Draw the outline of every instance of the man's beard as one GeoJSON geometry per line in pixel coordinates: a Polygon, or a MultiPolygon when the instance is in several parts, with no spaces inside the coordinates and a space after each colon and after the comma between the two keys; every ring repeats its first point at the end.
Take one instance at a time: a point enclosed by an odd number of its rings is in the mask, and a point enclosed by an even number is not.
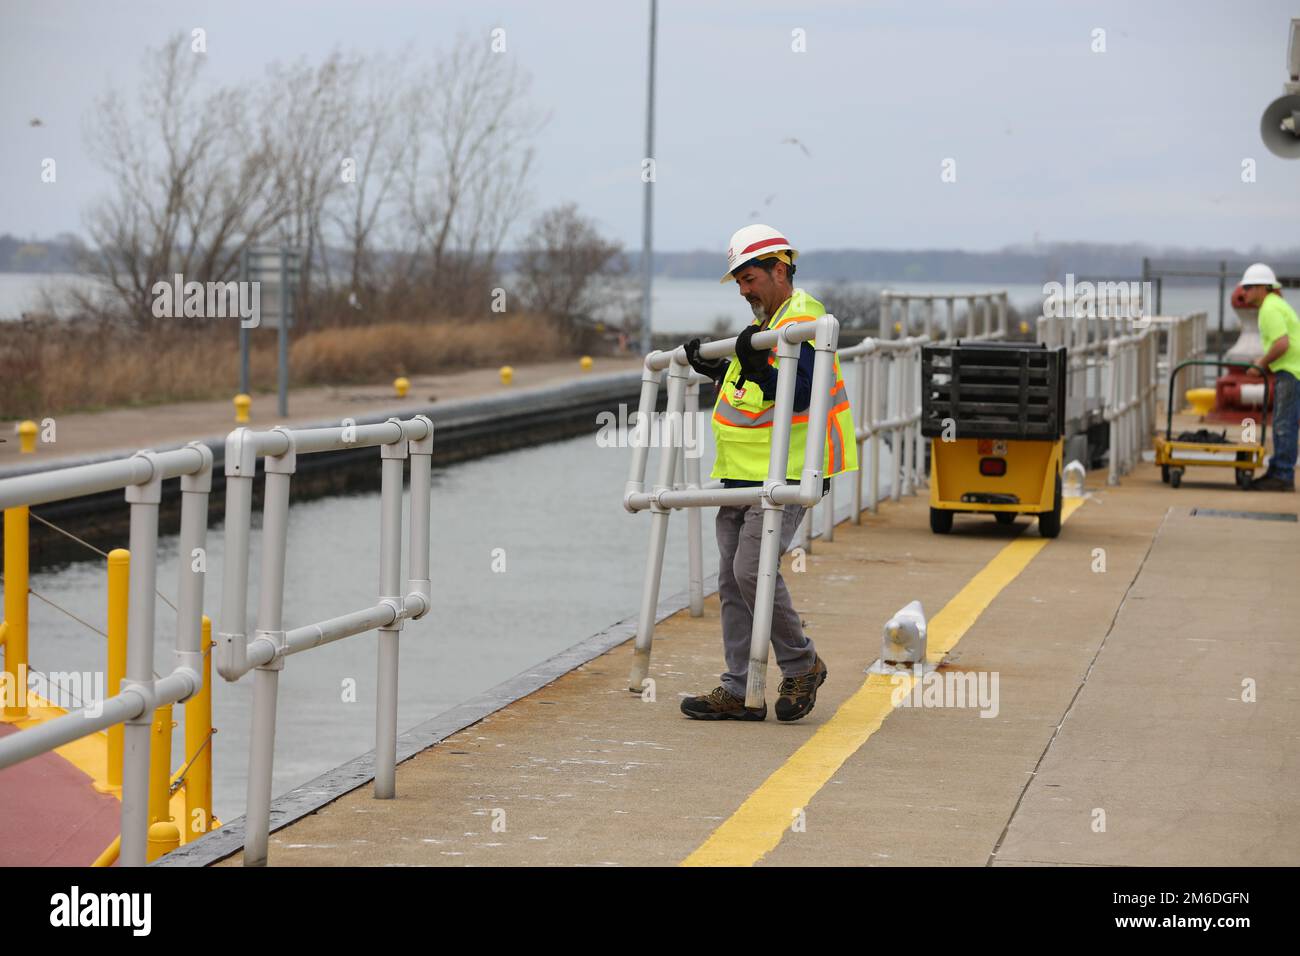
{"type": "Polygon", "coordinates": [[[768,319],[768,315],[761,302],[756,301],[751,303],[751,309],[755,318],[761,322],[764,322],[768,319]]]}

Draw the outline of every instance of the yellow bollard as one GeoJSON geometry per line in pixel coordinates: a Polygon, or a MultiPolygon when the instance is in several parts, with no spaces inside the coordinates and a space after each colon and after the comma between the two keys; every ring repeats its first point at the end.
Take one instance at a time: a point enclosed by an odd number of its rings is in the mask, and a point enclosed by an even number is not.
{"type": "MultiPolygon", "coordinates": [[[[107,692],[110,696],[119,692],[126,668],[130,554],[128,550],[119,548],[109,552],[107,560],[107,640],[107,692]]],[[[105,781],[96,781],[95,788],[101,792],[121,793],[124,729],[122,724],[115,724],[107,729],[107,776],[105,781]]]]}
{"type": "Polygon", "coordinates": [[[28,630],[29,552],[29,510],[27,505],[4,510],[4,615],[5,629],[3,681],[6,693],[2,695],[8,701],[0,712],[0,722],[10,723],[27,719],[28,630]]]}
{"type": "Polygon", "coordinates": [[[37,432],[38,428],[35,422],[30,420],[24,420],[15,428],[20,438],[20,453],[30,454],[35,452],[37,432]]]}
{"type": "Polygon", "coordinates": [[[590,371],[593,366],[593,360],[591,356],[583,355],[580,360],[580,366],[584,372],[586,371],[590,371]]]}
{"type": "Polygon", "coordinates": [[[410,383],[408,379],[404,377],[397,377],[392,384],[398,398],[404,398],[407,394],[410,387],[410,383]]]}
{"type": "Polygon", "coordinates": [[[180,837],[179,830],[173,822],[153,822],[149,827],[146,858],[148,862],[152,862],[180,845],[180,837]]]}
{"type": "Polygon", "coordinates": [[[236,395],[233,400],[236,411],[236,415],[235,420],[236,424],[246,424],[250,422],[249,414],[251,406],[251,396],[242,393],[236,395]]]}
{"type": "Polygon", "coordinates": [[[1194,388],[1186,391],[1185,396],[1192,408],[1193,413],[1203,418],[1213,409],[1216,397],[1216,392],[1214,388],[1194,388]]]}
{"type": "Polygon", "coordinates": [[[500,372],[500,377],[503,384],[508,385],[511,383],[514,371],[511,366],[506,365],[501,367],[500,372]]]}
{"type": "Polygon", "coordinates": [[[169,806],[170,798],[172,728],[176,725],[172,722],[172,703],[155,709],[152,727],[150,758],[149,823],[171,822],[169,806]]]}
{"type": "Polygon", "coordinates": [[[192,760],[184,781],[186,812],[186,843],[212,829],[212,744],[210,740],[212,720],[211,697],[211,619],[204,614],[202,621],[203,689],[185,703],[185,748],[186,760],[192,760]]]}

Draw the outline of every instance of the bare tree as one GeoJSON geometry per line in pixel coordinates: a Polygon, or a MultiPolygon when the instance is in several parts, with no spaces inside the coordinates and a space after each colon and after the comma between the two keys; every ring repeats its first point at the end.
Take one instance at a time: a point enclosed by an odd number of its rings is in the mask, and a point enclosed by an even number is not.
{"type": "Polygon", "coordinates": [[[596,319],[620,300],[619,278],[626,274],[627,266],[619,245],[602,237],[592,220],[580,215],[575,204],[569,203],[550,209],[538,217],[522,245],[517,267],[521,297],[528,308],[560,320],[571,328],[576,321],[596,319]]]}
{"type": "MultiPolygon", "coordinates": [[[[274,225],[283,214],[282,193],[271,162],[266,128],[253,121],[247,92],[226,87],[203,96],[198,82],[205,56],[194,53],[181,33],[160,48],[147,51],[139,101],[140,119],[130,119],[123,98],[112,90],[101,98],[87,126],[87,143],[113,179],[113,193],[90,210],[86,224],[96,250],[89,260],[90,269],[108,282],[120,311],[140,326],[152,325],[153,285],[179,271],[187,280],[204,282],[233,278],[243,248],[274,225]]],[[[79,304],[88,312],[100,311],[88,296],[79,304]]]]}
{"type": "MultiPolygon", "coordinates": [[[[310,323],[315,299],[342,284],[372,305],[408,315],[485,310],[502,243],[520,212],[534,152],[527,141],[544,121],[526,103],[528,80],[513,60],[463,38],[421,71],[408,70],[409,53],[387,58],[332,53],[321,63],[272,64],[259,86],[208,89],[199,83],[205,57],[191,50],[184,34],[148,54],[138,105],[113,92],[104,96],[86,128],[91,147],[113,179],[114,189],[87,215],[97,271],[111,287],[119,310],[145,326],[152,322],[153,285],[179,271],[191,282],[234,278],[244,249],[255,243],[279,241],[302,249],[298,315],[310,323]]],[[[81,309],[94,315],[94,303],[86,296],[81,309]]]]}
{"type": "Polygon", "coordinates": [[[279,240],[302,250],[296,311],[305,323],[310,323],[312,308],[311,276],[319,269],[328,287],[331,281],[325,226],[327,204],[344,189],[343,161],[347,156],[354,115],[354,97],[364,70],[364,59],[334,51],[317,67],[300,60],[292,65],[273,64],[269,69],[261,108],[275,132],[274,163],[288,209],[280,224],[279,240]]]}
{"type": "Polygon", "coordinates": [[[332,219],[350,255],[349,291],[358,296],[373,297],[379,280],[375,241],[389,223],[398,197],[398,176],[417,137],[419,125],[412,122],[418,102],[404,65],[410,56],[410,47],[391,60],[378,56],[364,64],[362,82],[349,103],[346,137],[349,147],[348,155],[355,163],[354,177],[338,194],[332,219]]]}
{"type": "Polygon", "coordinates": [[[482,290],[481,280],[493,273],[502,242],[522,203],[534,152],[526,142],[545,120],[531,112],[524,98],[530,82],[512,60],[462,37],[419,83],[410,116],[416,125],[411,149],[404,153],[403,192],[405,270],[408,278],[426,278],[431,292],[454,310],[472,306],[469,297],[482,290]]]}

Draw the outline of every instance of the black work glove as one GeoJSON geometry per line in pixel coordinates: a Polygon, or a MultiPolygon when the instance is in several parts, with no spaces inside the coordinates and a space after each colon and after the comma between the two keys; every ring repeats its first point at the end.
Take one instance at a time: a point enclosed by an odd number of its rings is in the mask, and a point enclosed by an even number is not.
{"type": "Polygon", "coordinates": [[[757,324],[750,324],[737,338],[735,350],[742,371],[747,378],[752,381],[760,382],[766,379],[769,370],[768,359],[770,349],[762,350],[753,348],[750,343],[754,334],[762,331],[757,324]]]}
{"type": "Polygon", "coordinates": [[[686,356],[689,363],[696,372],[709,378],[719,385],[725,377],[729,362],[723,359],[706,360],[700,357],[701,340],[696,337],[685,345],[686,356]]]}

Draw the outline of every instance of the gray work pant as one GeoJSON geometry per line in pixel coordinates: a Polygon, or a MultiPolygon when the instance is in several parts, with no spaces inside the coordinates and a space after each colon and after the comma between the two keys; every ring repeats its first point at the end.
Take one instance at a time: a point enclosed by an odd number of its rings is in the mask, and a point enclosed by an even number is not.
{"type": "MultiPolygon", "coordinates": [[[[726,671],[721,676],[722,685],[731,694],[743,698],[746,693],[755,597],[763,522],[763,507],[756,505],[719,508],[716,523],[716,534],[720,553],[719,590],[726,671]]],[[[771,630],[771,641],[782,676],[800,676],[814,668],[816,654],[813,642],[805,635],[778,567],[771,630]]],[[[805,511],[803,506],[785,505],[780,535],[781,555],[788,549],[805,511]]]]}

